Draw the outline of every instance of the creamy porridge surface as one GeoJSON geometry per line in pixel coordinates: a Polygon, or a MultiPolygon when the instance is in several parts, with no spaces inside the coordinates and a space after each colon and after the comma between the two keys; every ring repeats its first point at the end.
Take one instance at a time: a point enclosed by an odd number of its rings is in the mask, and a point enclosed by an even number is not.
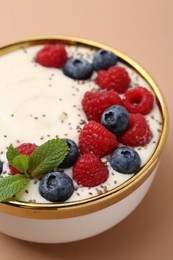
{"type": "MultiPolygon", "coordinates": [[[[21,49],[0,57],[0,80],[1,102],[0,123],[1,127],[0,132],[0,158],[4,163],[2,176],[9,175],[9,170],[6,155],[7,147],[11,144],[16,146],[22,143],[34,143],[39,145],[48,140],[56,137],[73,139],[77,144],[80,130],[87,121],[81,102],[85,92],[94,89],[99,89],[93,80],[95,76],[94,74],[91,79],[84,81],[74,80],[65,76],[61,69],[45,68],[34,61],[35,54],[44,46],[35,46],[25,49],[21,49]]],[[[120,174],[111,168],[106,157],[101,159],[107,164],[109,171],[109,176],[106,182],[101,185],[92,188],[80,187],[75,183],[75,191],[68,201],[74,201],[88,198],[112,189],[123,183],[133,176],[133,174],[120,174]]],[[[144,147],[139,147],[135,148],[139,154],[143,165],[147,162],[153,153],[157,145],[160,135],[160,131],[162,127],[162,117],[156,102],[153,109],[146,117],[152,131],[153,137],[150,143],[144,147]]],[[[38,191],[39,180],[31,180],[28,186],[16,196],[19,200],[38,202],[43,203],[48,201],[41,197],[38,191]]],[[[90,61],[92,60],[95,50],[88,49],[83,47],[68,46],[66,49],[69,56],[82,57],[90,61]]],[[[118,65],[125,67],[129,73],[132,87],[139,86],[143,86],[150,89],[146,81],[130,68],[119,62],[118,65]]],[[[64,171],[71,176],[72,169],[70,168],[64,171]]]]}

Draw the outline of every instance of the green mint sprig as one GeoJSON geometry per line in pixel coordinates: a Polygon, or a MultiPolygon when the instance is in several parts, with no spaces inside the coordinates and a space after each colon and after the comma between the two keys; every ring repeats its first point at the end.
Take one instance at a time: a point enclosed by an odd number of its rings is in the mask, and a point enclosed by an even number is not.
{"type": "Polygon", "coordinates": [[[15,174],[17,175],[13,175],[1,178],[0,183],[0,202],[5,201],[10,198],[11,198],[18,193],[24,188],[26,187],[29,182],[29,178],[26,178],[25,175],[19,174],[15,174]]]}
{"type": "Polygon", "coordinates": [[[7,159],[11,165],[13,163],[13,159],[17,156],[21,154],[20,153],[16,148],[14,148],[11,144],[8,148],[6,155],[7,159]]]}
{"type": "Polygon", "coordinates": [[[32,177],[37,177],[40,175],[47,173],[60,165],[60,164],[64,159],[68,152],[68,147],[67,142],[63,139],[54,139],[48,141],[42,145],[40,146],[31,154],[30,159],[28,171],[30,172],[32,177]]]}
{"type": "Polygon", "coordinates": [[[14,167],[20,171],[20,172],[25,174],[26,177],[30,177],[29,176],[27,172],[29,165],[29,163],[30,157],[26,155],[22,155],[22,154],[17,156],[13,159],[12,163],[13,167],[14,167]]]}
{"type": "Polygon", "coordinates": [[[30,178],[34,178],[47,173],[51,171],[56,167],[58,167],[67,155],[69,149],[67,143],[64,139],[60,139],[52,139],[37,147],[33,153],[29,156],[20,154],[18,150],[11,145],[9,147],[6,154],[7,159],[12,166],[19,170],[22,174],[18,174],[4,177],[0,179],[0,202],[5,201],[11,198],[18,193],[28,185],[30,178]]]}

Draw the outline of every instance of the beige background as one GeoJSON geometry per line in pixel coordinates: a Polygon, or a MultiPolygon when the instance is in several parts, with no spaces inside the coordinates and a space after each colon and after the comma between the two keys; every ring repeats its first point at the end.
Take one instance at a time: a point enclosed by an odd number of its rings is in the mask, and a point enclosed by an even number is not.
{"type": "MultiPolygon", "coordinates": [[[[71,0],[67,1],[51,0],[0,0],[0,45],[5,44],[20,39],[35,36],[61,35],[76,36],[102,42],[118,49],[132,57],[136,60],[148,70],[158,83],[167,100],[170,113],[170,119],[172,118],[173,104],[172,100],[173,90],[173,48],[173,0],[117,0],[113,1],[109,0],[104,1],[100,0],[71,0]]],[[[170,132],[168,141],[163,154],[161,164],[156,178],[148,194],[138,208],[126,219],[117,226],[102,234],[92,238],[78,242],[65,244],[53,245],[44,245],[25,242],[0,234],[0,259],[26,260],[35,259],[39,260],[68,259],[79,259],[83,260],[87,259],[100,260],[106,259],[151,260],[173,260],[173,173],[172,169],[173,165],[173,161],[171,152],[173,140],[172,127],[172,123],[170,123],[170,132]]]]}

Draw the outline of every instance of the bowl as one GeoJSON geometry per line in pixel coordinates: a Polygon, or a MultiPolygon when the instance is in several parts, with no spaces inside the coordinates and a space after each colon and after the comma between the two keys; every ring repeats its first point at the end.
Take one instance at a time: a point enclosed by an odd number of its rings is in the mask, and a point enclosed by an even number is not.
{"type": "Polygon", "coordinates": [[[129,215],[140,203],[146,194],[156,174],[159,164],[160,156],[165,144],[168,130],[168,114],[166,104],[163,96],[158,86],[146,70],[131,58],[119,51],[103,44],[83,39],[68,37],[46,37],[27,39],[23,40],[0,47],[0,56],[4,57],[10,53],[20,49],[25,50],[30,47],[57,43],[73,46],[80,46],[92,49],[92,50],[105,49],[109,50],[116,54],[121,62],[125,64],[136,72],[150,87],[155,94],[157,104],[161,112],[163,122],[159,140],[157,146],[148,162],[143,166],[139,172],[121,184],[114,188],[90,198],[62,203],[38,203],[21,201],[16,199],[12,199],[6,202],[0,203],[0,232],[16,238],[28,241],[43,243],[62,243],[75,241],[91,237],[109,229],[117,224],[129,215]]]}

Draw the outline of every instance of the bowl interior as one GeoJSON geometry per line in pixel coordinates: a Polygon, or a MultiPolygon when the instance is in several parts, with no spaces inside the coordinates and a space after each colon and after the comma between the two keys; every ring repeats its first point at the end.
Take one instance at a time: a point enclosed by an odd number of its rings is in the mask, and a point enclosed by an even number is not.
{"type": "Polygon", "coordinates": [[[159,106],[162,114],[163,120],[163,126],[159,141],[156,149],[150,159],[147,163],[138,173],[122,184],[115,188],[97,196],[86,199],[73,202],[57,203],[36,203],[26,202],[15,200],[11,200],[0,205],[0,210],[11,214],[30,217],[36,216],[46,218],[61,218],[79,215],[88,213],[93,212],[113,204],[127,196],[136,189],[148,178],[158,162],[160,154],[163,149],[166,140],[168,127],[168,114],[166,104],[163,96],[159,88],[156,83],[145,69],[140,66],[139,64],[129,57],[121,52],[113,48],[100,43],[93,42],[88,40],[69,37],[44,37],[40,38],[36,38],[28,39],[17,42],[4,46],[0,47],[0,56],[1,56],[19,49],[23,48],[27,48],[32,46],[48,44],[53,43],[60,43],[64,44],[68,46],[75,45],[95,49],[93,50],[103,49],[107,49],[113,52],[118,56],[119,60],[127,65],[138,73],[149,85],[155,94],[159,106]]]}

